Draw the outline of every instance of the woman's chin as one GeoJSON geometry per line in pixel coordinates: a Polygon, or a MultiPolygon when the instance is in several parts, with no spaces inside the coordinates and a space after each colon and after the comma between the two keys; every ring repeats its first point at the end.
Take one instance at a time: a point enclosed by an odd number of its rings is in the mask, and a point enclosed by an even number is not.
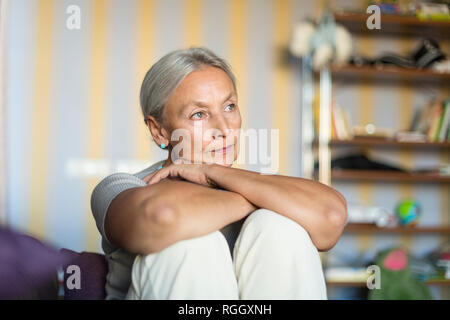
{"type": "Polygon", "coordinates": [[[201,159],[193,157],[198,160],[194,161],[190,159],[182,158],[178,158],[178,159],[171,161],[175,164],[182,164],[180,163],[187,164],[201,164],[199,163],[208,164],[213,164],[220,165],[226,167],[232,167],[236,159],[232,159],[232,160],[228,159],[225,156],[221,158],[217,157],[216,158],[208,156],[209,157],[204,157],[201,159]]]}
{"type": "Polygon", "coordinates": [[[226,167],[231,167],[233,165],[234,161],[230,162],[228,162],[223,160],[220,160],[216,161],[212,161],[207,163],[212,164],[220,165],[226,167]]]}
{"type": "Polygon", "coordinates": [[[204,157],[202,162],[206,164],[214,164],[223,166],[227,167],[231,167],[234,163],[236,159],[232,157],[229,156],[231,155],[224,156],[226,155],[220,156],[222,157],[216,156],[212,156],[212,158],[209,154],[208,156],[204,157]]]}
{"type": "Polygon", "coordinates": [[[233,163],[217,162],[212,162],[209,164],[214,164],[226,167],[230,167],[234,164],[233,163]]]}

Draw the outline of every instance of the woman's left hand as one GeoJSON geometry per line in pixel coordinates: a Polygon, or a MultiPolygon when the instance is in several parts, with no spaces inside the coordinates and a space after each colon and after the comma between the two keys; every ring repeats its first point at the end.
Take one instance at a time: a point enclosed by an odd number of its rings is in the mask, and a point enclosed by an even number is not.
{"type": "Polygon", "coordinates": [[[161,169],[155,173],[148,176],[143,179],[149,185],[156,183],[166,178],[179,178],[198,184],[213,188],[217,187],[216,183],[208,177],[207,172],[208,166],[212,166],[209,164],[170,164],[170,165],[161,169]]]}

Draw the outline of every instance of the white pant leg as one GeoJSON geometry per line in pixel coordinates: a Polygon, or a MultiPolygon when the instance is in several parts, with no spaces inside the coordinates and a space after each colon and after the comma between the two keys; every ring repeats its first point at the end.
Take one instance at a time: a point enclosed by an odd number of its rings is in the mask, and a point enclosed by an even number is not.
{"type": "Polygon", "coordinates": [[[305,229],[292,220],[272,211],[265,209],[258,209],[248,216],[236,241],[233,254],[234,258],[234,263],[241,299],[245,300],[250,299],[327,299],[325,282],[319,254],[305,229]]]}
{"type": "Polygon", "coordinates": [[[223,235],[219,230],[208,235],[181,241],[176,243],[157,253],[136,257],[132,270],[132,283],[128,292],[126,299],[142,299],[146,300],[161,299],[238,299],[237,281],[235,276],[229,247],[223,235]]]}

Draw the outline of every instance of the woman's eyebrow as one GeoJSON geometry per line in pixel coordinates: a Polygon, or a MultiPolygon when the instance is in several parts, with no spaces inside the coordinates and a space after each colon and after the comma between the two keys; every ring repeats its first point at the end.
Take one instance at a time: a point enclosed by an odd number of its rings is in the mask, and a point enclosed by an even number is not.
{"type": "MultiPolygon", "coordinates": [[[[193,106],[208,107],[208,104],[203,101],[199,101],[199,100],[197,101],[192,101],[188,103],[187,103],[182,107],[182,111],[183,111],[188,107],[193,106]]],[[[224,102],[228,101],[235,93],[234,92],[230,92],[225,98],[223,101],[224,102]]]]}
{"type": "Polygon", "coordinates": [[[208,106],[201,101],[192,101],[183,105],[179,112],[179,114],[184,114],[188,109],[192,109],[195,106],[199,106],[203,107],[204,105],[205,107],[208,106]]]}
{"type": "Polygon", "coordinates": [[[208,104],[202,101],[192,101],[188,103],[187,103],[181,108],[180,112],[182,113],[188,109],[189,108],[193,108],[194,106],[207,107],[208,107],[208,104]]]}
{"type": "Polygon", "coordinates": [[[223,101],[224,102],[228,101],[234,94],[234,92],[230,92],[228,95],[223,101]]]}

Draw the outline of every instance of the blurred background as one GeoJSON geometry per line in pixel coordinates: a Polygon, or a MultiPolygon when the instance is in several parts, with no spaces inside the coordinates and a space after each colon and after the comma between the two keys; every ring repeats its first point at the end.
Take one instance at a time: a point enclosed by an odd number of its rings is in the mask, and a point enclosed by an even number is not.
{"type": "MultiPolygon", "coordinates": [[[[243,118],[243,129],[279,129],[279,173],[318,180],[331,185],[346,197],[349,207],[349,221],[343,236],[333,249],[321,255],[330,299],[364,299],[373,297],[366,286],[367,266],[375,264],[393,272],[402,261],[402,252],[407,253],[408,273],[435,299],[449,299],[450,251],[448,239],[450,235],[450,169],[450,101],[450,23],[448,1],[374,1],[358,0],[326,1],[280,0],[1,0],[1,39],[2,43],[0,117],[0,220],[8,227],[34,236],[48,244],[77,251],[101,252],[100,238],[90,211],[90,194],[99,180],[113,172],[136,172],[166,157],[167,153],[154,144],[143,122],[139,105],[139,89],[146,71],[161,57],[172,50],[203,45],[229,61],[237,76],[239,100],[243,118]]],[[[260,164],[240,166],[257,171],[260,164]]]]}

